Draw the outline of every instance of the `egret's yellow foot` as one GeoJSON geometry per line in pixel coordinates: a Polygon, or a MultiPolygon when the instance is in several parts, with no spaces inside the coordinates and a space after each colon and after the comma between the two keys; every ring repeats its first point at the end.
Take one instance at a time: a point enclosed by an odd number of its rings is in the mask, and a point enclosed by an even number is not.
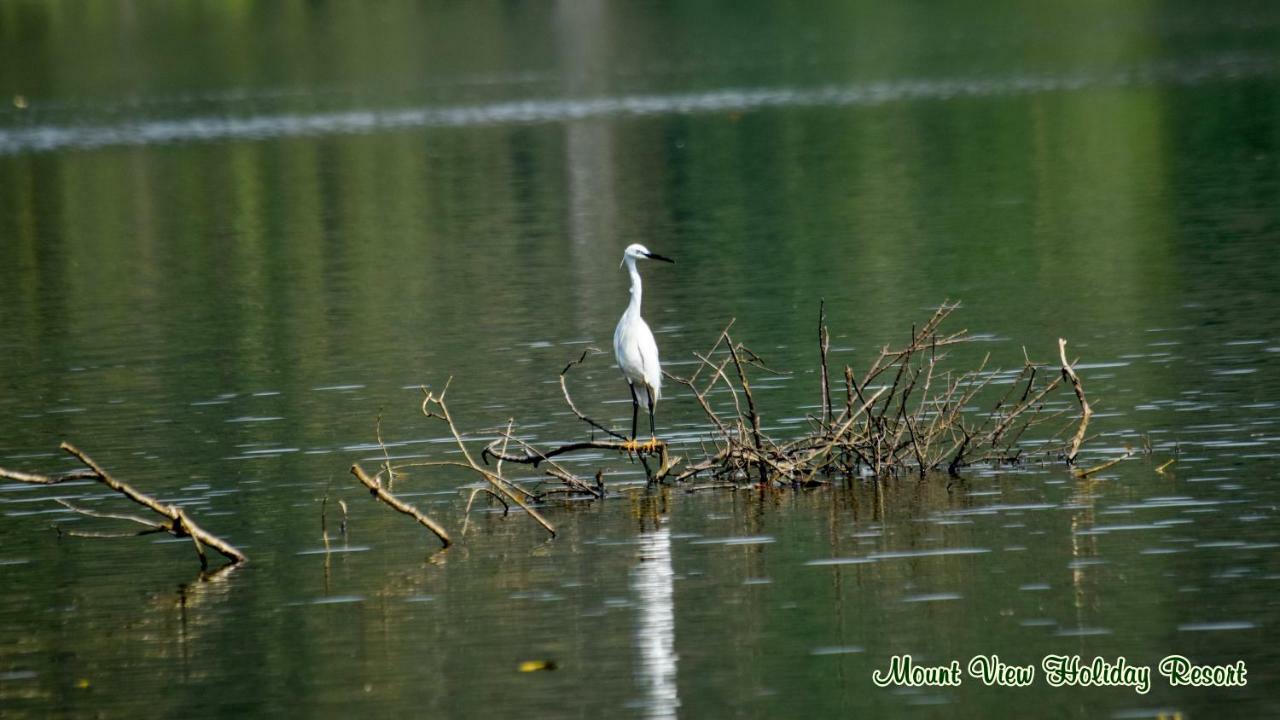
{"type": "Polygon", "coordinates": [[[652,453],[658,450],[660,442],[656,438],[652,438],[648,441],[640,441],[637,439],[626,440],[621,443],[621,449],[628,452],[641,452],[652,453]]]}

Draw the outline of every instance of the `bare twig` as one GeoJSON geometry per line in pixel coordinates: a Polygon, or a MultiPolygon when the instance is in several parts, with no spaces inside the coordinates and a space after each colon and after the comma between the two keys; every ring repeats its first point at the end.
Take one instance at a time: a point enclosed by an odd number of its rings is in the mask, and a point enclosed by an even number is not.
{"type": "Polygon", "coordinates": [[[515,485],[505,478],[482,467],[472,456],[454,422],[444,398],[452,378],[446,383],[445,388],[437,395],[423,387],[424,398],[421,411],[428,417],[439,418],[446,423],[467,466],[486,480],[500,493],[516,504],[553,536],[556,534],[555,528],[539,513],[527,503],[515,489],[515,485]]]}
{"type": "Polygon", "coordinates": [[[78,480],[97,480],[98,476],[92,469],[81,469],[55,475],[45,475],[0,468],[0,478],[6,479],[29,484],[38,484],[49,485],[78,480]]]}
{"type": "Polygon", "coordinates": [[[191,537],[203,568],[208,566],[203,550],[203,545],[209,545],[234,563],[246,561],[247,557],[232,545],[202,529],[178,506],[163,504],[151,497],[114,478],[78,448],[64,441],[61,445],[61,449],[71,454],[92,470],[103,484],[172,521],[171,533],[178,537],[191,537]]]}
{"type": "Polygon", "coordinates": [[[412,506],[405,503],[379,484],[376,480],[368,475],[358,463],[352,465],[350,470],[360,483],[370,490],[373,497],[401,513],[410,516],[437,536],[443,547],[449,547],[452,542],[447,532],[438,524],[412,506]]]}
{"type": "MultiPolygon", "coordinates": [[[[191,538],[203,568],[209,563],[203,549],[205,545],[212,547],[234,563],[244,562],[248,558],[232,545],[201,528],[179,506],[162,503],[150,496],[115,478],[86,454],[65,440],[59,447],[80,461],[87,469],[52,476],[8,470],[0,467],[0,477],[26,483],[50,485],[75,480],[96,480],[132,501],[166,518],[168,522],[153,522],[139,516],[100,513],[76,506],[64,500],[57,500],[60,504],[72,511],[85,516],[128,521],[146,526],[148,530],[138,534],[163,531],[180,538],[191,538]]],[[[102,533],[95,533],[96,537],[107,537],[102,533]]],[[[86,533],[67,533],[84,535],[86,533]]]]}
{"type": "Polygon", "coordinates": [[[105,519],[111,519],[131,522],[142,525],[152,532],[162,531],[167,532],[171,531],[171,524],[152,521],[138,516],[109,513],[100,513],[73,504],[65,499],[58,498],[54,501],[71,511],[84,516],[105,519]]]}
{"type": "MultiPolygon", "coordinates": [[[[726,343],[728,347],[736,369],[740,385],[746,398],[748,406],[748,417],[753,441],[752,448],[758,454],[763,448],[761,433],[760,419],[756,409],[753,395],[750,388],[750,384],[742,365],[738,351],[739,347],[726,337],[726,343]]],[[[765,483],[767,479],[767,471],[763,462],[758,462],[761,483],[765,483]]]]}
{"type": "Polygon", "coordinates": [[[818,337],[820,361],[821,421],[824,426],[828,425],[831,421],[831,415],[832,411],[830,385],[828,369],[829,335],[826,322],[825,307],[825,299],[820,301],[818,337]]]}
{"type": "Polygon", "coordinates": [[[1079,425],[1066,456],[1066,460],[1069,465],[1074,464],[1085,435],[1092,412],[1091,408],[1087,400],[1080,380],[1065,355],[1066,340],[1060,337],[1058,341],[1062,375],[1070,381],[1081,408],[1081,416],[1079,425]]]}
{"type": "Polygon", "coordinates": [[[560,374],[559,381],[565,401],[576,417],[603,432],[620,440],[627,440],[625,436],[606,427],[582,413],[573,402],[566,384],[566,376],[570,369],[584,362],[590,352],[601,352],[595,348],[588,347],[578,359],[567,364],[560,374]]]}
{"type": "Polygon", "coordinates": [[[376,417],[375,428],[377,442],[382,452],[384,460],[383,459],[382,469],[379,473],[385,472],[387,479],[386,481],[388,490],[392,490],[394,486],[395,476],[388,450],[384,442],[382,434],[382,414],[381,409],[376,417]]]}
{"type": "Polygon", "coordinates": [[[1088,469],[1076,469],[1073,474],[1078,478],[1083,479],[1107,469],[1130,457],[1132,453],[1127,453],[1123,455],[1088,469]]]}

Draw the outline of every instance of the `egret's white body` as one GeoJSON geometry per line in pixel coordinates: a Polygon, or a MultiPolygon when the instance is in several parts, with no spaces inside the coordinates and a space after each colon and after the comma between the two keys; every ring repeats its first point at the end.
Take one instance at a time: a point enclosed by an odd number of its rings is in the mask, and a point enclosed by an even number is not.
{"type": "Polygon", "coordinates": [[[662,376],[657,345],[652,332],[641,315],[642,283],[636,264],[636,260],[649,258],[670,262],[675,262],[667,258],[650,252],[641,244],[632,244],[625,250],[622,264],[626,266],[630,276],[630,301],[615,330],[613,345],[618,365],[631,389],[633,404],[633,417],[632,438],[635,439],[639,400],[643,396],[650,417],[651,435],[655,434],[654,412],[661,395],[662,376]]]}

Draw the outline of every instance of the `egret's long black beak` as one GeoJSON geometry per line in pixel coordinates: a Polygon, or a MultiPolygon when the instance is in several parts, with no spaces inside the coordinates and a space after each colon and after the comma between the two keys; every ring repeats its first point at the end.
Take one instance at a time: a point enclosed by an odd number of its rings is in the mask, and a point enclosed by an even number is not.
{"type": "Polygon", "coordinates": [[[651,253],[646,253],[646,256],[651,259],[656,260],[662,261],[674,264],[675,262],[674,260],[658,254],[649,252],[651,253]]]}

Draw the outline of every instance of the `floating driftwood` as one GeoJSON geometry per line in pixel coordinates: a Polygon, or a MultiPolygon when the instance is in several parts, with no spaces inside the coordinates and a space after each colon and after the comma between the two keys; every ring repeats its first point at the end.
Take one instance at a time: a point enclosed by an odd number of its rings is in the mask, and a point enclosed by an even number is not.
{"type": "Polygon", "coordinates": [[[84,452],[64,441],[59,447],[86,465],[87,469],[55,475],[45,475],[16,471],[0,468],[0,478],[31,484],[52,485],[74,480],[95,480],[163,517],[163,521],[151,520],[140,516],[95,512],[63,500],[56,501],[67,509],[83,516],[126,521],[144,526],[143,530],[132,533],[91,533],[68,531],[67,535],[98,538],[136,536],[164,532],[179,538],[191,538],[203,569],[209,566],[204,546],[212,547],[234,564],[246,561],[247,557],[232,545],[201,528],[179,506],[163,503],[111,475],[84,452]]]}

